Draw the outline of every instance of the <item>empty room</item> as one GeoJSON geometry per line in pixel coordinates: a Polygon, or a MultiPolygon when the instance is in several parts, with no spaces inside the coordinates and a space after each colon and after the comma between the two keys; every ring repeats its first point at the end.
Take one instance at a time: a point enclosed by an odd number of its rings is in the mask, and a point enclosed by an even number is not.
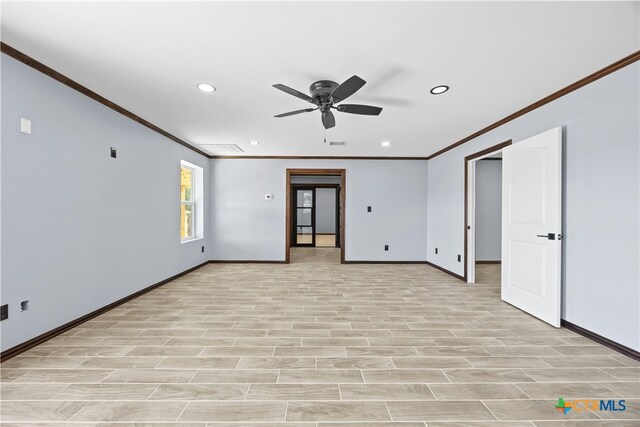
{"type": "Polygon", "coordinates": [[[0,422],[3,426],[148,427],[623,427],[640,426],[640,1],[461,2],[395,1],[0,2],[0,422]]]}

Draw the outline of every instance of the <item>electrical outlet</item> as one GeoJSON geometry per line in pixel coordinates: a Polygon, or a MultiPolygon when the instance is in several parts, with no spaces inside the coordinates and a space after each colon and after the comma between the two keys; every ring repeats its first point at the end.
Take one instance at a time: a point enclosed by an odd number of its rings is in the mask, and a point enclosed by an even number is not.
{"type": "Polygon", "coordinates": [[[438,248],[435,248],[435,254],[438,254],[438,248]]]}
{"type": "Polygon", "coordinates": [[[27,300],[21,302],[21,311],[25,311],[29,310],[30,306],[29,301],[27,300]]]}
{"type": "Polygon", "coordinates": [[[457,261],[460,262],[461,262],[461,256],[459,253],[457,256],[457,261]]]}
{"type": "Polygon", "coordinates": [[[202,246],[201,248],[201,252],[204,253],[205,249],[205,246],[202,246]]]}
{"type": "Polygon", "coordinates": [[[8,318],[8,304],[7,304],[0,306],[0,321],[5,320],[8,318]]]}
{"type": "Polygon", "coordinates": [[[389,249],[389,245],[385,245],[384,248],[385,251],[388,251],[389,249]]]}
{"type": "Polygon", "coordinates": [[[117,156],[117,149],[115,147],[111,147],[110,150],[110,154],[112,158],[116,158],[117,156]]]}
{"type": "Polygon", "coordinates": [[[371,206],[368,206],[367,208],[367,212],[370,212],[368,213],[372,212],[372,210],[371,206]]]}

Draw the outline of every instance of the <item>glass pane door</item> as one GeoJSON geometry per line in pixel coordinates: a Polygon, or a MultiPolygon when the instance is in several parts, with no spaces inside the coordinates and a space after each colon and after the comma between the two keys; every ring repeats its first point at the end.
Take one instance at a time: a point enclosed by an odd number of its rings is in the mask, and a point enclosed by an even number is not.
{"type": "Polygon", "coordinates": [[[294,218],[295,236],[294,245],[299,246],[315,246],[315,189],[311,188],[296,188],[294,193],[295,197],[294,218]]]}

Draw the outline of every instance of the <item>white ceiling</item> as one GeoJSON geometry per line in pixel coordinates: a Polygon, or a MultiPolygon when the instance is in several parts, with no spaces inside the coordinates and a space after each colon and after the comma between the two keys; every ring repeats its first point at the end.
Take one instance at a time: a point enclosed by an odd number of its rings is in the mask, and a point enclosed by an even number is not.
{"type": "Polygon", "coordinates": [[[250,155],[426,156],[573,82],[628,55],[639,49],[639,2],[351,2],[120,2],[116,3],[2,2],[2,40],[191,144],[237,144],[250,155]],[[323,143],[324,132],[318,111],[280,119],[272,115],[309,107],[307,103],[270,87],[279,82],[306,93],[311,82],[325,78],[341,82],[355,73],[368,82],[349,102],[378,105],[385,109],[377,118],[336,113],[336,127],[327,131],[327,140],[347,140],[347,146],[333,148],[323,143]],[[429,88],[446,83],[452,89],[442,96],[428,95],[429,88]],[[210,82],[218,88],[214,95],[197,91],[198,82],[210,82]],[[393,142],[390,147],[380,147],[383,139],[393,142]],[[249,145],[250,140],[260,140],[258,147],[249,145]]]}

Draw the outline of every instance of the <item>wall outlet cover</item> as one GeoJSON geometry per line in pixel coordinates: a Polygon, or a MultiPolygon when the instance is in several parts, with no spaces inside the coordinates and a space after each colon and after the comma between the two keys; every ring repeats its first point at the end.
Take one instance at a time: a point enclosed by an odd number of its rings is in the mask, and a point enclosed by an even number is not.
{"type": "Polygon", "coordinates": [[[0,306],[0,321],[5,320],[8,318],[8,304],[7,304],[0,306]]]}

